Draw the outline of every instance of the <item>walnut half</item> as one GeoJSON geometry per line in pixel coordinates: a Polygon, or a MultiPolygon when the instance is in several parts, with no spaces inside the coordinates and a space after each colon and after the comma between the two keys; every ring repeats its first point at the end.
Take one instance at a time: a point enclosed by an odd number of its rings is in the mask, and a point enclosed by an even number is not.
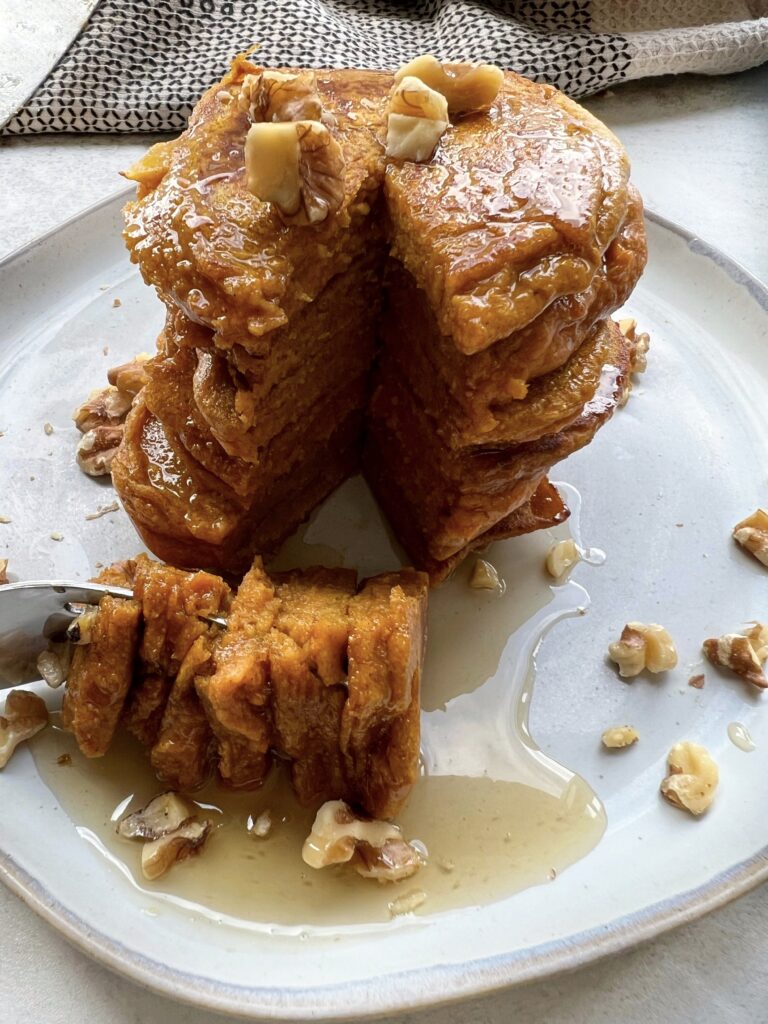
{"type": "Polygon", "coordinates": [[[631,622],[624,626],[620,640],[609,645],[609,656],[619,667],[619,673],[624,679],[636,676],[646,669],[652,673],[659,673],[674,668],[677,664],[677,654],[674,642],[668,631],[662,625],[631,622]]]}
{"type": "Polygon", "coordinates": [[[248,189],[261,200],[275,205],[283,222],[304,225],[320,223],[341,207],[344,197],[344,158],[339,144],[327,127],[316,120],[282,122],[265,122],[252,124],[246,137],[245,156],[248,189]]]}
{"type": "Polygon", "coordinates": [[[672,804],[688,811],[695,816],[701,815],[711,805],[719,779],[719,773],[717,765],[704,747],[688,741],[677,743],[670,751],[668,757],[668,774],[661,784],[661,793],[672,804]]]}
{"type": "Polygon", "coordinates": [[[304,842],[302,857],[311,868],[319,869],[333,864],[350,863],[361,876],[384,882],[401,880],[414,874],[425,863],[421,853],[403,839],[400,829],[389,822],[366,819],[356,816],[345,802],[337,800],[326,802],[318,811],[310,834],[304,842]]]}

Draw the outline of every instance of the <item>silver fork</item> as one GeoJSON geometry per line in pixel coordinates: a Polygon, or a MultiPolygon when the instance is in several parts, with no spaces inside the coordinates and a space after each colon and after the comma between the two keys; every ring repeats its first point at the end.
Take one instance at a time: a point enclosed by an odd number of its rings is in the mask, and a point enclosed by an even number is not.
{"type": "MultiPolygon", "coordinates": [[[[0,689],[40,679],[36,664],[38,656],[51,642],[65,639],[67,626],[84,611],[84,606],[95,605],[106,595],[127,599],[134,597],[131,590],[109,585],[55,580],[57,581],[27,581],[0,586],[0,689]]],[[[226,628],[226,619],[218,617],[202,617],[206,621],[226,628]]]]}

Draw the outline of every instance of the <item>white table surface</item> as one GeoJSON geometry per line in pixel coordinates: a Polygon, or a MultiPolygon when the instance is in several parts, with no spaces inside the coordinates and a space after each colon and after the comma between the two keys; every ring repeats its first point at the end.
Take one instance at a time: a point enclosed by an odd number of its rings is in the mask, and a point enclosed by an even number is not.
{"type": "MultiPolygon", "coordinates": [[[[682,224],[728,252],[761,279],[768,281],[768,66],[720,80],[697,77],[666,78],[618,88],[586,104],[619,134],[633,158],[634,178],[650,208],[682,224]]],[[[405,1024],[527,1024],[546,1020],[547,1024],[671,1024],[766,1024],[768,1013],[768,887],[763,887],[708,917],[635,950],[571,974],[480,1000],[399,1018],[405,1024]]],[[[0,886],[0,1023],[5,1024],[102,1024],[212,1024],[223,1017],[174,1004],[108,972],[75,950],[0,886]]],[[[124,136],[78,137],[57,136],[0,142],[0,257],[121,187],[117,173],[143,151],[151,137],[124,136]]]]}

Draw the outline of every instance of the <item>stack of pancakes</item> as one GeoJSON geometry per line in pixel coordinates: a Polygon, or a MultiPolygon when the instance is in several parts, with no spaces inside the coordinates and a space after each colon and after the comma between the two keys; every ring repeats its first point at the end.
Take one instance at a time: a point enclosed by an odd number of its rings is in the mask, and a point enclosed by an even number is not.
{"type": "Polygon", "coordinates": [[[294,789],[302,804],[313,807],[329,799],[344,799],[374,817],[391,818],[401,808],[418,776],[420,684],[426,625],[427,577],[409,568],[359,581],[354,570],[318,568],[268,575],[257,558],[234,595],[222,579],[208,572],[185,572],[141,556],[104,569],[97,581],[133,589],[134,599],[103,597],[80,647],[76,647],[67,682],[61,718],[87,757],[104,756],[121,724],[147,748],[156,777],[174,789],[190,791],[200,788],[214,768],[224,783],[243,789],[262,785],[276,756],[288,765],[294,789]],[[227,615],[226,630],[206,619],[227,615]]]}
{"type": "Polygon", "coordinates": [[[176,564],[242,571],[255,552],[270,553],[343,479],[361,467],[411,560],[437,580],[475,546],[558,522],[568,513],[545,476],[553,464],[590,441],[627,388],[633,345],[608,317],[630,294],[646,260],[642,205],[628,181],[628,158],[611,132],[558,91],[508,73],[489,111],[464,115],[448,127],[430,160],[419,163],[385,157],[388,100],[394,79],[389,73],[353,70],[316,72],[325,122],[344,154],[343,201],[323,222],[306,225],[285,222],[276,206],[253,196],[246,187],[244,144],[252,116],[240,100],[244,78],[261,70],[240,57],[226,77],[203,96],[180,139],[154,147],[128,174],[139,182],[139,197],[126,208],[126,241],[147,282],[154,285],[169,311],[147,384],[129,417],[113,476],[121,498],[150,549],[176,564]]]}

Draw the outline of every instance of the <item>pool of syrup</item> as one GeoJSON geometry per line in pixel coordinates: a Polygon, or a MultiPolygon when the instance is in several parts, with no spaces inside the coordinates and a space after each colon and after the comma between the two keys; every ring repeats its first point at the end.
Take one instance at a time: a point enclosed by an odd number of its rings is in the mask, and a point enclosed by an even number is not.
{"type": "MultiPolygon", "coordinates": [[[[344,865],[316,871],[302,863],[301,849],[314,817],[296,803],[284,773],[278,767],[258,792],[231,792],[213,782],[190,796],[215,826],[201,854],[175,866],[166,876],[150,884],[140,875],[140,844],[117,836],[116,821],[163,790],[150,771],[146,753],[126,735],[119,735],[106,757],[88,761],[56,722],[31,742],[38,771],[85,842],[130,884],[150,893],[158,908],[174,904],[185,913],[203,914],[234,926],[331,927],[389,920],[399,897],[414,894],[417,916],[495,901],[536,884],[553,884],[560,873],[594,848],[605,830],[605,812],[585,780],[540,752],[528,734],[527,719],[535,673],[536,650],[546,632],[562,618],[583,613],[590,600],[584,588],[569,580],[554,582],[544,574],[544,557],[555,536],[547,532],[493,545],[484,554],[506,582],[505,592],[471,589],[472,558],[430,597],[428,653],[423,682],[422,775],[398,821],[407,840],[417,840],[428,850],[427,864],[415,876],[393,885],[364,880],[344,865]],[[253,836],[247,823],[268,809],[274,825],[266,838],[253,836]]],[[[400,564],[398,553],[383,537],[379,515],[361,482],[349,481],[284,551],[278,567],[323,563],[356,565],[364,576],[400,564]]],[[[567,500],[578,512],[578,495],[567,493],[567,500]]],[[[577,515],[570,528],[579,542],[577,515]]]]}

